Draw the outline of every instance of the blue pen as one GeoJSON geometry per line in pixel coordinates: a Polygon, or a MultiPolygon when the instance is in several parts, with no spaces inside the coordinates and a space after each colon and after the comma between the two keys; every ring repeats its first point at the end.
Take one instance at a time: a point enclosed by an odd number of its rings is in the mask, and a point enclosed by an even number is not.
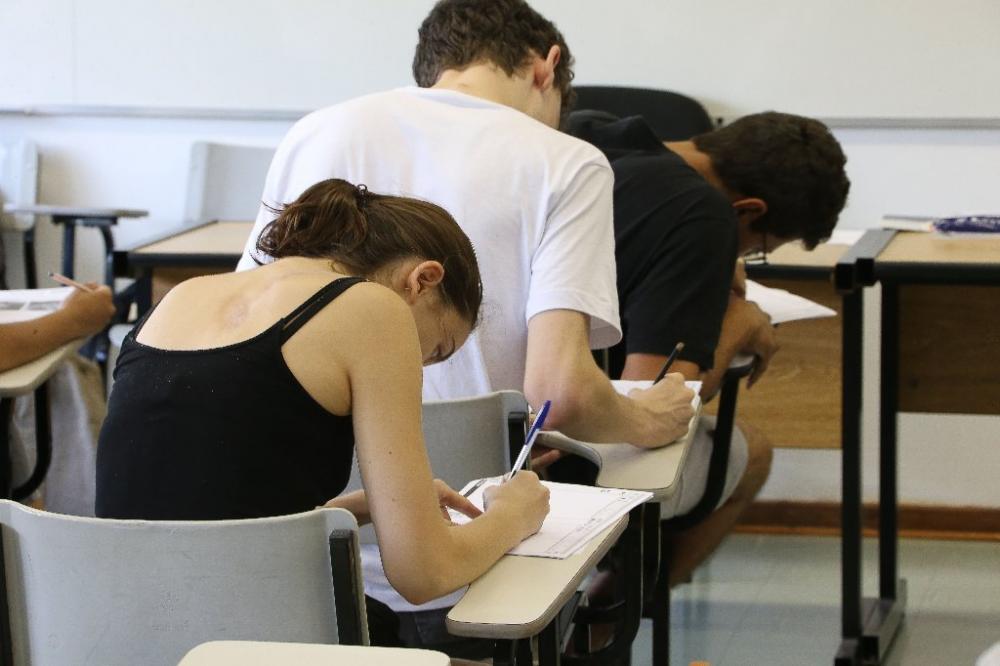
{"type": "Polygon", "coordinates": [[[533,444],[540,430],[544,424],[546,417],[551,405],[551,400],[546,400],[537,415],[528,433],[524,444],[515,462],[512,466],[510,471],[504,475],[503,482],[508,481],[514,473],[519,470],[526,461],[529,455],[533,444]]]}

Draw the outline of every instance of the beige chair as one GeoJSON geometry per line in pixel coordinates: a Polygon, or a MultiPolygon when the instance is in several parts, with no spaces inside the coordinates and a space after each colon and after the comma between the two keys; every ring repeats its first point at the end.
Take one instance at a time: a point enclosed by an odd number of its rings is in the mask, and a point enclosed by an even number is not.
{"type": "Polygon", "coordinates": [[[357,546],[357,523],[351,513],[337,509],[320,509],[294,515],[250,520],[179,522],[93,519],[45,513],[6,500],[0,501],[0,583],[0,666],[62,666],[70,664],[173,666],[194,646],[213,640],[256,640],[285,642],[367,644],[368,638],[357,546]]]}
{"type": "MultiPolygon", "coordinates": [[[[27,205],[36,203],[38,179],[38,152],[34,143],[21,140],[13,142],[0,142],[0,231],[6,241],[15,240],[0,257],[0,270],[6,266],[6,280],[13,286],[31,288],[37,286],[37,276],[35,270],[34,236],[34,216],[9,214],[2,212],[5,205],[27,205]],[[19,244],[22,249],[20,253],[16,248],[19,244]]],[[[4,243],[0,240],[0,252],[4,251],[4,243]]],[[[0,284],[4,277],[0,272],[0,284]]]]}

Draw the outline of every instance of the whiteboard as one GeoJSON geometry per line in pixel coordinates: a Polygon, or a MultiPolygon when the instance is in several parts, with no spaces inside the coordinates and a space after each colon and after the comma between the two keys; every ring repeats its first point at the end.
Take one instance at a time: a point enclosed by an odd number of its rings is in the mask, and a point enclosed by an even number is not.
{"type": "MultiPolygon", "coordinates": [[[[1000,118],[1000,3],[996,0],[702,0],[536,0],[531,4],[561,27],[577,59],[577,83],[632,85],[678,90],[701,100],[713,114],[731,116],[771,108],[828,118],[1000,118]]],[[[0,64],[0,109],[54,106],[303,111],[382,89],[412,83],[410,68],[418,25],[433,3],[429,0],[0,0],[0,25],[5,26],[0,64]]]]}

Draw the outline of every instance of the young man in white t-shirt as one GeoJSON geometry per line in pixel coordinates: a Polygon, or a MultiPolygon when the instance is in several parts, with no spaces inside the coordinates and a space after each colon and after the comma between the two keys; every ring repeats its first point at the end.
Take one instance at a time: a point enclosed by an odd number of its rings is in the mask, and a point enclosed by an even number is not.
{"type": "MultiPolygon", "coordinates": [[[[440,204],[456,218],[477,249],[484,286],[484,303],[479,328],[449,361],[425,369],[424,399],[456,398],[504,389],[522,390],[536,409],[548,398],[553,404],[546,425],[583,440],[628,442],[645,447],[661,446],[682,434],[691,415],[691,394],[677,374],[627,399],[617,394],[595,363],[589,350],[615,344],[621,337],[615,276],[612,218],[612,171],[598,149],[556,130],[570,90],[572,57],[558,29],[521,0],[442,0],[422,23],[413,68],[419,88],[405,88],[362,97],[313,113],[297,123],[280,144],[267,177],[261,210],[239,266],[244,270],[269,259],[256,253],[256,237],[274,215],[272,207],[291,201],[317,181],[337,176],[380,193],[414,196],[440,204]]],[[[368,591],[397,611],[413,610],[403,599],[382,593],[377,582],[366,576],[368,591]]],[[[455,602],[448,597],[420,608],[445,608],[455,602]]]]}

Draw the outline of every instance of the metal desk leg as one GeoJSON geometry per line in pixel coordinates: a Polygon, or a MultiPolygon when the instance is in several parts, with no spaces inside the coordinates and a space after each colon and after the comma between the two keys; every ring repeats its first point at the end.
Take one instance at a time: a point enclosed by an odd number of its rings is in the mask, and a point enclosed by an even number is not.
{"type": "Polygon", "coordinates": [[[34,227],[28,229],[24,232],[23,245],[23,258],[25,270],[25,282],[26,288],[31,289],[37,288],[36,256],[35,251],[34,227]]]}
{"type": "Polygon", "coordinates": [[[28,479],[21,485],[13,489],[11,493],[12,500],[20,500],[27,498],[41,485],[45,478],[51,462],[52,449],[51,424],[47,382],[36,389],[34,393],[36,460],[34,469],[28,479]]]}
{"type": "Polygon", "coordinates": [[[538,637],[538,658],[537,663],[541,666],[560,666],[561,654],[561,638],[559,634],[559,623],[557,617],[544,629],[538,637]]]}
{"type": "Polygon", "coordinates": [[[879,599],[865,599],[865,621],[862,643],[862,651],[866,661],[880,663],[901,624],[905,612],[906,598],[906,582],[898,579],[897,467],[897,443],[899,368],[899,285],[882,280],[880,393],[879,534],[879,599]]]}
{"type": "Polygon", "coordinates": [[[861,524],[861,417],[863,312],[861,293],[856,289],[843,294],[842,349],[842,430],[841,434],[842,460],[842,640],[834,661],[835,666],[858,666],[861,662],[860,642],[862,633],[861,524]]]}
{"type": "Polygon", "coordinates": [[[12,473],[11,464],[9,431],[10,432],[13,403],[13,398],[5,397],[0,400],[0,436],[0,497],[7,499],[11,496],[12,473]]]}
{"type": "Polygon", "coordinates": [[[63,228],[62,274],[72,279],[74,277],[75,255],[75,235],[76,227],[75,222],[72,218],[64,219],[53,216],[53,222],[62,222],[63,228]]]}

